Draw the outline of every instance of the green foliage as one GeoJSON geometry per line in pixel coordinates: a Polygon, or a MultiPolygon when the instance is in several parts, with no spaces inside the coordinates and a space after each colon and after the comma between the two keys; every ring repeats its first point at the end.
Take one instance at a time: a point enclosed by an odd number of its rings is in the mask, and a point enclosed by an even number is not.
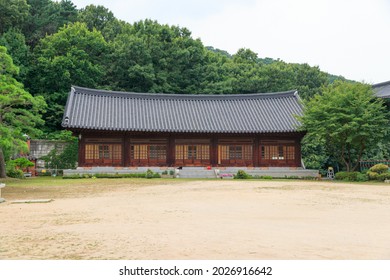
{"type": "Polygon", "coordinates": [[[6,175],[9,177],[22,179],[26,177],[24,177],[23,169],[25,168],[34,166],[34,164],[32,162],[25,158],[21,157],[13,160],[9,160],[6,165],[6,175]]]}
{"type": "Polygon", "coordinates": [[[375,173],[381,174],[389,171],[389,166],[385,164],[377,164],[373,166],[368,170],[371,172],[377,172],[375,173]]]}
{"type": "Polygon", "coordinates": [[[10,158],[12,154],[27,150],[26,142],[26,138],[22,135],[27,134],[32,137],[39,135],[40,131],[35,127],[44,123],[40,116],[45,111],[46,105],[42,97],[34,97],[24,89],[22,84],[16,81],[13,76],[17,75],[19,70],[13,63],[12,59],[7,53],[5,48],[0,46],[0,75],[0,163],[0,177],[5,177],[4,166],[5,160],[10,158]]]}
{"type": "Polygon", "coordinates": [[[69,90],[72,84],[88,87],[97,88],[104,82],[105,72],[104,67],[107,50],[107,44],[99,31],[89,31],[85,24],[81,23],[76,23],[67,25],[54,34],[46,37],[39,42],[34,51],[33,60],[33,64],[30,68],[26,84],[33,94],[43,94],[48,105],[48,110],[44,117],[48,126],[52,130],[57,130],[61,129],[61,122],[64,108],[69,90]]]}
{"type": "Polygon", "coordinates": [[[347,171],[352,171],[356,169],[363,153],[377,142],[381,140],[388,129],[388,121],[386,118],[386,112],[382,101],[374,97],[371,86],[357,83],[351,83],[339,81],[327,87],[324,87],[321,94],[317,94],[305,104],[304,111],[304,116],[300,118],[303,124],[302,128],[307,130],[309,135],[312,135],[324,142],[327,153],[340,161],[345,166],[347,171]]]}
{"type": "Polygon", "coordinates": [[[16,166],[11,164],[7,164],[6,169],[6,175],[9,177],[13,178],[24,179],[24,174],[22,170],[16,168],[16,166]]]}
{"type": "Polygon", "coordinates": [[[23,157],[21,157],[16,159],[8,161],[9,162],[6,164],[11,164],[16,166],[17,167],[21,169],[34,166],[34,164],[30,161],[27,159],[23,157]]]}
{"type": "Polygon", "coordinates": [[[18,74],[15,78],[19,81],[23,82],[25,78],[28,71],[28,62],[30,54],[29,48],[26,44],[25,38],[24,34],[19,31],[20,30],[11,27],[8,31],[2,34],[2,36],[0,32],[0,45],[5,46],[9,54],[12,58],[14,63],[20,70],[18,74]]]}
{"type": "Polygon", "coordinates": [[[252,177],[243,170],[238,170],[237,174],[234,177],[234,179],[251,179],[252,177]]]}
{"type": "Polygon", "coordinates": [[[28,14],[29,7],[26,0],[0,0],[0,34],[7,31],[10,28],[15,27],[20,28],[27,18],[28,14]]]}
{"type": "Polygon", "coordinates": [[[56,147],[52,150],[45,156],[44,155],[41,159],[45,161],[47,166],[47,168],[58,169],[72,169],[76,168],[76,164],[78,159],[78,141],[76,137],[72,137],[72,141],[69,142],[61,153],[58,152],[58,148],[56,147]]]}
{"type": "Polygon", "coordinates": [[[78,21],[85,23],[90,31],[96,30],[101,32],[104,37],[107,41],[111,41],[121,32],[124,24],[117,20],[111,11],[103,6],[90,4],[84,8],[79,11],[78,16],[78,21]]]}
{"type": "Polygon", "coordinates": [[[372,166],[367,173],[368,176],[370,180],[375,180],[382,181],[390,179],[390,175],[389,166],[385,164],[377,164],[373,166],[372,166]]]}
{"type": "Polygon", "coordinates": [[[378,176],[380,175],[376,172],[368,171],[367,174],[370,180],[378,180],[378,176]]]}
{"type": "Polygon", "coordinates": [[[161,178],[161,175],[159,173],[155,173],[151,170],[149,169],[146,171],[145,178],[149,179],[154,178],[161,178]]]}
{"type": "Polygon", "coordinates": [[[363,174],[359,172],[346,172],[342,171],[335,174],[335,178],[336,180],[353,181],[368,181],[368,177],[367,174],[363,174]]]}
{"type": "Polygon", "coordinates": [[[386,180],[390,180],[390,172],[384,172],[386,173],[382,173],[378,175],[377,180],[382,181],[382,182],[386,180]]]}
{"type": "Polygon", "coordinates": [[[48,35],[54,34],[61,27],[65,25],[76,21],[77,17],[77,10],[75,5],[69,0],[54,1],[48,0],[27,0],[30,7],[28,15],[22,27],[23,32],[26,37],[27,43],[33,49],[39,41],[41,39],[48,35]]]}
{"type": "Polygon", "coordinates": [[[329,156],[326,151],[325,146],[325,141],[319,138],[314,134],[308,134],[301,140],[301,147],[302,157],[306,168],[309,169],[323,170],[327,168],[326,164],[329,160],[329,156]]]}

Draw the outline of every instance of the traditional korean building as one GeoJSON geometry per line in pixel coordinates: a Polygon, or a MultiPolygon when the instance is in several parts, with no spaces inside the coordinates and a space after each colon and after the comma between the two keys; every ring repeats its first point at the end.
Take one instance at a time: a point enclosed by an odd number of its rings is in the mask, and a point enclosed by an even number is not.
{"type": "Polygon", "coordinates": [[[376,96],[384,99],[388,101],[390,100],[390,81],[386,81],[388,82],[384,82],[372,85],[372,87],[374,91],[376,96]]]}
{"type": "Polygon", "coordinates": [[[197,95],[133,93],[98,90],[73,86],[69,95],[64,114],[62,125],[73,132],[79,139],[79,167],[101,166],[128,167],[151,166],[165,166],[169,167],[192,166],[230,167],[234,166],[251,167],[301,167],[301,147],[300,142],[305,133],[299,130],[300,123],[296,117],[302,115],[302,106],[297,91],[270,93],[223,95],[197,95]]]}

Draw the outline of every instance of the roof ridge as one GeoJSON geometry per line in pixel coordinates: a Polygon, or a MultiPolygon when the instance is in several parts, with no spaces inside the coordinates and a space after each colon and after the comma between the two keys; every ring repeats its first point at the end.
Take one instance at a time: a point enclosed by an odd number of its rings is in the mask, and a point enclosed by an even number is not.
{"type": "Polygon", "coordinates": [[[272,98],[292,96],[297,97],[297,90],[293,90],[278,92],[259,93],[237,94],[186,94],[164,93],[138,93],[134,92],[114,91],[98,89],[94,89],[76,86],[71,86],[75,93],[82,93],[100,95],[104,95],[132,97],[136,98],[157,99],[196,99],[200,100],[205,99],[214,99],[218,100],[223,99],[239,99],[268,98],[266,97],[272,98]]]}
{"type": "Polygon", "coordinates": [[[387,85],[390,85],[390,81],[386,81],[384,82],[383,82],[375,84],[372,85],[373,88],[380,87],[387,85]]]}

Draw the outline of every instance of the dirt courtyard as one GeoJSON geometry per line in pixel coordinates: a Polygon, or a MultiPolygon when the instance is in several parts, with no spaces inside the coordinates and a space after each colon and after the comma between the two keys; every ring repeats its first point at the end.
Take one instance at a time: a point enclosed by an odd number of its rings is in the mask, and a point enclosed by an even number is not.
{"type": "Polygon", "coordinates": [[[95,179],[42,181],[42,179],[28,179],[21,182],[9,182],[1,194],[8,201],[0,205],[0,259],[223,259],[390,259],[390,185],[374,185],[305,181],[268,181],[152,179],[95,179]],[[12,204],[12,200],[52,198],[53,202],[37,204],[12,204]]]}

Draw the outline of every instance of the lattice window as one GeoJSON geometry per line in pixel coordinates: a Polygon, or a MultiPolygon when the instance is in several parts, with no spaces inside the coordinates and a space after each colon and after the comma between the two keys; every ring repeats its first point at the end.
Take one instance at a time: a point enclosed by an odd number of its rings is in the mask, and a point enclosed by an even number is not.
{"type": "Polygon", "coordinates": [[[85,147],[85,159],[88,160],[111,159],[120,160],[122,159],[122,148],[121,144],[86,144],[85,147]]]}

